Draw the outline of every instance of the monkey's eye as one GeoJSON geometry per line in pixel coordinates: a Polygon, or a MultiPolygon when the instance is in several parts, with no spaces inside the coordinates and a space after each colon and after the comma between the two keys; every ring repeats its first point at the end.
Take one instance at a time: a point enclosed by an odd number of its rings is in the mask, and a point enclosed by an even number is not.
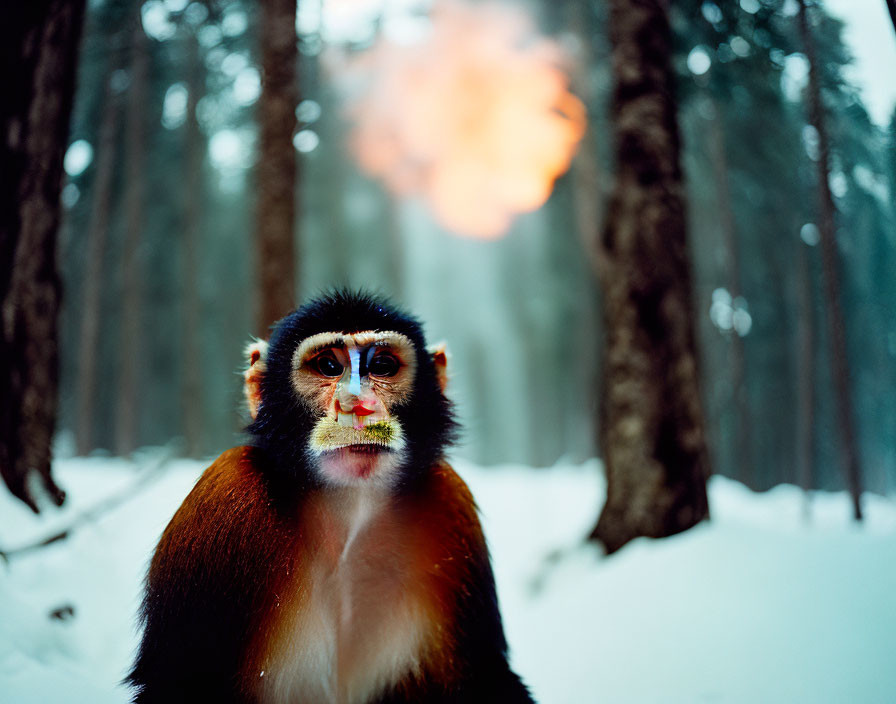
{"type": "Polygon", "coordinates": [[[309,366],[324,376],[331,377],[337,377],[342,375],[344,368],[342,364],[337,360],[331,352],[326,352],[319,355],[311,360],[309,366]]]}
{"type": "Polygon", "coordinates": [[[397,358],[393,355],[389,353],[380,353],[373,357],[369,363],[368,368],[368,373],[375,376],[390,377],[395,375],[399,370],[400,364],[397,358]]]}

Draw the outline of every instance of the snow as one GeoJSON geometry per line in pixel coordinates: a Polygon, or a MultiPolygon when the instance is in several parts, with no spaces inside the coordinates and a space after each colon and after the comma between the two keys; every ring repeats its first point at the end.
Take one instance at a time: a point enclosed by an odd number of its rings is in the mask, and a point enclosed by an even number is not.
{"type": "Polygon", "coordinates": [[[896,44],[893,33],[894,28],[887,11],[885,2],[874,0],[825,0],[825,10],[845,23],[843,37],[854,56],[853,62],[847,69],[847,77],[859,86],[865,104],[873,121],[882,127],[887,127],[896,107],[896,84],[893,80],[890,67],[896,64],[896,44]]]}
{"type": "MultiPolygon", "coordinates": [[[[484,468],[456,463],[478,499],[491,549],[513,663],[542,704],[594,702],[621,703],[896,702],[896,668],[891,664],[896,641],[896,507],[890,499],[865,495],[866,522],[860,527],[850,521],[850,502],[845,494],[813,494],[809,521],[803,493],[793,486],[781,486],[761,496],[721,476],[710,480],[711,521],[681,535],[661,540],[639,539],[609,558],[581,540],[592,527],[605,490],[598,463],[539,470],[520,467],[484,468]]],[[[145,567],[160,532],[205,465],[187,460],[172,460],[156,478],[147,474],[162,458],[150,453],[133,462],[101,457],[57,461],[54,474],[70,495],[65,507],[38,517],[0,491],[0,549],[11,550],[49,535],[104,498],[119,495],[136,482],[143,482],[141,491],[60,542],[13,557],[0,571],[0,701],[8,704],[124,703],[129,696],[120,684],[137,646],[136,615],[145,567]],[[48,618],[50,611],[72,605],[75,617],[62,621],[48,618]]]]}

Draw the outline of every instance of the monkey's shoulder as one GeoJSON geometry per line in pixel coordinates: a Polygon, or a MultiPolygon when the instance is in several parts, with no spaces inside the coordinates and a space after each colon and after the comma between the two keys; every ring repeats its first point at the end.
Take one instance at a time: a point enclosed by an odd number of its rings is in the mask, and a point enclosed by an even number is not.
{"type": "Polygon", "coordinates": [[[242,445],[226,451],[206,469],[174,515],[163,534],[156,552],[150,572],[151,577],[160,572],[191,572],[193,581],[207,573],[250,571],[283,549],[291,534],[287,522],[286,510],[277,510],[259,449],[242,445]]]}
{"type": "Polygon", "coordinates": [[[260,495],[264,487],[262,463],[263,459],[261,451],[249,445],[235,447],[225,451],[204,471],[190,495],[196,494],[198,498],[216,502],[231,500],[244,502],[247,498],[251,500],[260,495]]]}
{"type": "Polygon", "coordinates": [[[426,522],[446,538],[452,535],[480,543],[484,542],[477,505],[467,484],[449,464],[443,461],[433,466],[420,486],[418,495],[413,498],[418,507],[431,518],[426,522]]]}
{"type": "Polygon", "coordinates": [[[475,504],[472,493],[466,483],[447,461],[441,461],[433,465],[429,474],[430,479],[426,486],[429,491],[437,493],[440,497],[451,496],[464,508],[475,510],[475,504]]]}
{"type": "Polygon", "coordinates": [[[165,528],[151,561],[142,611],[145,627],[143,641],[130,678],[137,691],[138,702],[241,701],[239,680],[247,644],[276,592],[279,577],[293,566],[295,531],[290,531],[286,513],[272,510],[272,493],[257,449],[239,446],[224,453],[206,469],[165,528]]]}
{"type": "MultiPolygon", "coordinates": [[[[204,471],[175,514],[165,534],[178,533],[185,528],[193,530],[202,525],[211,525],[222,519],[233,519],[239,511],[251,511],[257,502],[264,500],[264,482],[254,460],[254,447],[235,447],[224,452],[204,471]]],[[[225,527],[218,524],[217,529],[225,527]]]]}

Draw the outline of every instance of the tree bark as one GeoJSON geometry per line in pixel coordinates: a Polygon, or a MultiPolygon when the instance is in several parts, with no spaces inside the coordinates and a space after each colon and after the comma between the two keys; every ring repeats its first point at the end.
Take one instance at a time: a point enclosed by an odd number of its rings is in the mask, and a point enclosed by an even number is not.
{"type": "MultiPolygon", "coordinates": [[[[813,313],[811,283],[808,256],[808,247],[800,241],[797,245],[797,299],[798,303],[797,356],[796,360],[798,399],[797,432],[797,470],[798,480],[806,495],[813,488],[814,480],[813,466],[814,462],[815,390],[815,329],[813,313]]],[[[808,513],[808,497],[805,507],[808,513]]]]}
{"type": "Polygon", "coordinates": [[[101,298],[104,276],[104,260],[108,237],[114,166],[117,153],[118,125],[120,117],[120,102],[112,88],[112,76],[115,66],[113,61],[105,82],[103,112],[96,154],[96,165],[89,228],[87,235],[86,256],[79,342],[77,384],[76,450],[79,455],[86,455],[94,448],[93,429],[95,409],[101,298]]]}
{"type": "Polygon", "coordinates": [[[809,66],[808,94],[809,102],[809,120],[818,135],[817,179],[820,202],[819,226],[832,373],[836,403],[836,419],[841,432],[840,457],[847,485],[852,497],[854,517],[858,521],[862,520],[861,498],[862,478],[851,393],[851,377],[846,348],[845,326],[841,304],[839,264],[836,243],[835,207],[829,185],[830,165],[830,148],[822,100],[818,65],[813,37],[809,25],[805,0],[799,0],[799,26],[809,66]]]}
{"type": "Polygon", "coordinates": [[[14,3],[4,11],[2,36],[5,83],[0,112],[0,296],[0,474],[11,492],[38,513],[38,505],[27,480],[33,472],[54,503],[60,506],[66,496],[51,477],[51,445],[57,410],[58,374],[58,339],[57,322],[61,293],[56,247],[60,213],[59,201],[75,81],[77,57],[85,0],[37,0],[29,3],[14,3]]]}
{"type": "Polygon", "coordinates": [[[606,340],[600,440],[607,476],[607,500],[591,538],[601,542],[611,553],[638,536],[663,537],[685,530],[708,516],[706,485],[709,468],[698,383],[691,276],[686,237],[684,186],[679,160],[679,138],[670,62],[671,36],[664,3],[659,0],[611,0],[610,17],[614,83],[613,116],[616,163],[615,184],[599,246],[606,340]]]}
{"type": "Polygon", "coordinates": [[[295,307],[296,271],[295,223],[297,183],[297,162],[292,141],[296,126],[295,110],[298,102],[297,54],[297,37],[295,28],[296,0],[262,0],[260,4],[262,61],[262,91],[258,106],[260,129],[260,147],[257,168],[256,247],[259,299],[257,330],[259,334],[266,336],[271,325],[295,307]]]}
{"type": "MultiPolygon", "coordinates": [[[[707,98],[711,106],[711,113],[709,134],[722,237],[726,254],[728,287],[733,303],[742,296],[741,271],[736,229],[731,197],[724,124],[721,108],[707,90],[707,98]]],[[[756,478],[752,458],[752,445],[745,379],[745,355],[743,338],[735,327],[730,332],[729,366],[731,389],[731,415],[734,428],[734,452],[729,454],[733,460],[732,469],[737,477],[748,486],[754,487],[756,478]]]]}
{"type": "Polygon", "coordinates": [[[138,411],[137,389],[140,354],[142,275],[139,253],[144,223],[145,145],[146,136],[145,115],[149,62],[147,38],[142,25],[138,4],[132,34],[132,53],[127,111],[126,153],[127,185],[125,193],[125,238],[120,273],[122,289],[122,317],[120,323],[121,337],[119,363],[119,382],[116,417],[116,452],[120,455],[127,455],[136,448],[138,411]]]}

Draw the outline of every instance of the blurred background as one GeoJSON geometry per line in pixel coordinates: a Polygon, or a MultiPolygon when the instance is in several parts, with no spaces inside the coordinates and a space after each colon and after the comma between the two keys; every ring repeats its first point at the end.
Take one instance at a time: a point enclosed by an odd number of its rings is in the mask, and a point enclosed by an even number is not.
{"type": "Polygon", "coordinates": [[[450,385],[464,433],[452,456],[481,504],[515,663],[542,702],[896,701],[896,675],[886,659],[894,647],[896,528],[896,7],[892,0],[298,0],[40,0],[10,23],[11,97],[1,114],[5,127],[0,263],[3,304],[0,465],[6,484],[37,513],[3,493],[0,526],[0,682],[16,702],[125,701],[119,685],[138,637],[133,622],[145,562],[169,517],[210,458],[243,441],[242,348],[304,299],[343,285],[385,294],[423,320],[429,341],[448,345],[450,385]],[[625,459],[627,426],[636,438],[646,424],[665,481],[645,525],[630,515],[650,477],[625,459]],[[44,202],[28,205],[38,142],[52,153],[44,202]],[[53,113],[55,128],[34,128],[16,157],[22,123],[53,113]],[[668,518],[676,491],[688,510],[668,518]],[[35,475],[57,505],[47,506],[35,475]]]}
{"type": "MultiPolygon", "coordinates": [[[[599,2],[476,3],[354,0],[300,2],[297,17],[294,304],[332,285],[362,287],[392,296],[425,321],[430,340],[446,339],[452,356],[452,387],[466,432],[457,453],[483,464],[510,462],[541,466],[595,455],[602,325],[593,254],[612,183],[611,68],[606,6],[599,2]]],[[[234,443],[244,418],[239,417],[241,349],[251,334],[259,335],[256,204],[263,32],[257,2],[116,1],[87,3],[66,169],[59,257],[63,282],[59,435],[62,453],[124,452],[181,438],[189,455],[210,455],[234,443]]],[[[842,488],[818,241],[817,139],[804,98],[808,73],[794,1],[681,2],[669,5],[678,114],[682,136],[702,390],[713,470],[761,490],[796,479],[801,383],[813,386],[813,487],[842,488]]],[[[840,8],[862,17],[876,10],[881,37],[848,39],[837,6],[815,8],[812,19],[831,142],[829,179],[837,210],[836,232],[856,425],[867,487],[884,493],[896,477],[896,395],[883,392],[896,386],[896,125],[893,89],[872,91],[868,74],[892,77],[893,36],[883,4],[865,1],[840,8]],[[890,43],[860,65],[853,58],[864,42],[890,43]]]]}

